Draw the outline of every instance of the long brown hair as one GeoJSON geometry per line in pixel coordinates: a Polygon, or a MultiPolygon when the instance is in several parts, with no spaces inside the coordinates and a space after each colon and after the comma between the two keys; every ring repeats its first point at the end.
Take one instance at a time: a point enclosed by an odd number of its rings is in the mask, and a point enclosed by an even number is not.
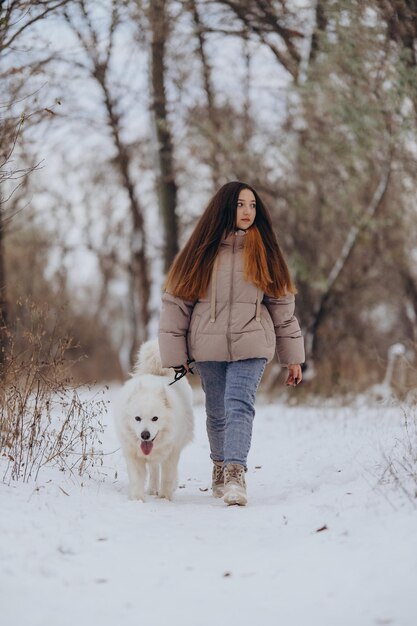
{"type": "Polygon", "coordinates": [[[291,293],[296,293],[288,268],[278,244],[272,225],[271,218],[268,210],[257,193],[251,186],[239,181],[233,181],[222,186],[212,198],[197,223],[188,241],[176,257],[169,271],[165,284],[166,290],[175,296],[188,300],[194,300],[205,295],[208,289],[214,262],[222,239],[236,229],[237,204],[240,192],[244,189],[250,189],[256,198],[256,215],[253,225],[246,231],[244,255],[244,278],[255,285],[270,296],[278,297],[291,293]]]}

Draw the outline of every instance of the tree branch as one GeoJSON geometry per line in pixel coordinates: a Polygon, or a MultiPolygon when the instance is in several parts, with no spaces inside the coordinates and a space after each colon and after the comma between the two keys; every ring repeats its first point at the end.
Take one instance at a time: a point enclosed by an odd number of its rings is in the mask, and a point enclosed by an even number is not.
{"type": "MultiPolygon", "coordinates": [[[[39,2],[37,3],[29,3],[32,4],[46,6],[45,10],[23,24],[10,38],[5,40],[4,38],[7,34],[7,30],[10,26],[9,22],[5,17],[2,21],[5,26],[5,31],[0,36],[0,52],[10,47],[17,38],[29,27],[38,21],[43,19],[46,15],[52,12],[70,2],[72,0],[59,0],[59,1],[51,4],[39,2]]],[[[15,8],[19,9],[19,5],[15,8]]],[[[0,21],[0,26],[2,25],[0,21]]],[[[26,14],[28,14],[28,10],[26,14]]]]}
{"type": "Polygon", "coordinates": [[[326,283],[326,287],[320,298],[318,306],[313,316],[313,320],[306,338],[306,351],[308,355],[314,356],[317,346],[317,331],[323,319],[326,306],[343,269],[345,268],[359,239],[359,235],[364,231],[371,221],[381,204],[388,187],[391,171],[391,157],[384,167],[377,187],[358,224],[351,227],[340,254],[329,273],[326,283]]]}

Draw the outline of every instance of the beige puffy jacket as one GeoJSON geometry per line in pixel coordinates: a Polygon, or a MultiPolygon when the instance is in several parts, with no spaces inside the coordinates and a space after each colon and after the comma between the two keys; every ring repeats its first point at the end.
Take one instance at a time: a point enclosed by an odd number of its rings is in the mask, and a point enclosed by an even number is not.
{"type": "Polygon", "coordinates": [[[163,296],[159,328],[159,345],[163,367],[172,367],[186,363],[188,358],[198,361],[233,361],[259,357],[271,361],[276,351],[279,362],[284,365],[304,363],[304,345],[298,321],[294,316],[294,298],[292,294],[278,298],[267,296],[254,285],[243,278],[244,261],[243,254],[245,231],[238,230],[227,237],[221,243],[213,271],[210,287],[206,296],[195,301],[186,301],[165,292],[163,296]]]}

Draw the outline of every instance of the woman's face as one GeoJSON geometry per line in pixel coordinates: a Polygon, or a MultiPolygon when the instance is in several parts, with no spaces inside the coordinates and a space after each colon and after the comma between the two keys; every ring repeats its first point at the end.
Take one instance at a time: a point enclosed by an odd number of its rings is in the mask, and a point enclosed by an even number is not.
{"type": "Polygon", "coordinates": [[[246,188],[240,191],[237,204],[236,224],[236,228],[245,230],[249,228],[253,223],[255,219],[256,213],[256,199],[252,191],[246,188]]]}

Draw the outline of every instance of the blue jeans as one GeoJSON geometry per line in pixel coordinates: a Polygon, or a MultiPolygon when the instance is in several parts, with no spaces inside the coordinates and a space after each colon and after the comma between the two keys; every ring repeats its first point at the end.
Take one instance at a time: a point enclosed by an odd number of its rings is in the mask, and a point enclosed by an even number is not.
{"type": "Polygon", "coordinates": [[[246,463],[251,443],[253,419],[255,414],[254,406],[256,393],[266,365],[267,359],[263,358],[254,358],[231,362],[199,361],[195,365],[200,376],[206,400],[205,404],[207,419],[206,424],[212,460],[223,461],[224,467],[229,463],[239,463],[247,469],[246,463]]]}

